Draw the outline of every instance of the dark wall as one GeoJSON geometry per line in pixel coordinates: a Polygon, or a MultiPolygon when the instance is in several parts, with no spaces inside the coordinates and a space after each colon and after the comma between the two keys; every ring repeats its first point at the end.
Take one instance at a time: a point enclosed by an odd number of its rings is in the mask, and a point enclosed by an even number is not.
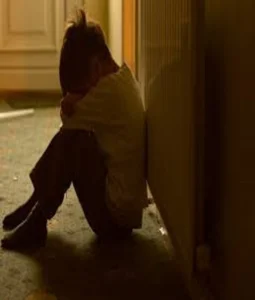
{"type": "Polygon", "coordinates": [[[212,282],[216,299],[233,300],[245,299],[250,300],[255,299],[255,288],[253,283],[255,276],[255,260],[254,256],[255,246],[255,223],[254,219],[255,209],[255,100],[254,92],[255,80],[255,16],[252,0],[229,0],[225,1],[215,0],[206,0],[206,6],[206,112],[206,180],[207,236],[213,251],[213,271],[212,282]]]}

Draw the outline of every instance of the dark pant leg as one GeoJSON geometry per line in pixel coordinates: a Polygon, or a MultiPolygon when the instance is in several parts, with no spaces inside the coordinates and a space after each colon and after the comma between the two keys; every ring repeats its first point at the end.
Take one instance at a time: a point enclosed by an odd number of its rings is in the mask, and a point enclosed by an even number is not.
{"type": "Polygon", "coordinates": [[[53,217],[63,200],[65,193],[71,184],[73,171],[73,163],[74,147],[77,142],[77,131],[73,130],[60,130],[53,138],[45,151],[30,174],[30,177],[34,187],[37,200],[46,218],[49,219],[53,217]]]}
{"type": "Polygon", "coordinates": [[[79,141],[81,142],[76,144],[75,157],[76,158],[74,171],[73,184],[86,218],[92,229],[99,237],[120,237],[131,234],[132,230],[128,228],[124,228],[118,225],[113,219],[110,212],[107,207],[106,202],[106,179],[107,171],[103,154],[101,152],[95,137],[93,133],[89,134],[81,131],[79,141]]]}

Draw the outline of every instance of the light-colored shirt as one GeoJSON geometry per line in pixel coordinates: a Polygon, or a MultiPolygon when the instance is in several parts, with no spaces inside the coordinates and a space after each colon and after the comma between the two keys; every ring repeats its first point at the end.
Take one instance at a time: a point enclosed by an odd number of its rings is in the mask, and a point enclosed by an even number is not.
{"type": "Polygon", "coordinates": [[[78,129],[93,130],[95,134],[102,151],[105,153],[105,161],[107,169],[106,188],[107,195],[106,196],[108,206],[113,216],[120,224],[137,228],[141,228],[143,208],[147,205],[147,198],[145,168],[145,112],[140,93],[139,87],[137,82],[129,68],[124,64],[117,72],[109,75],[100,80],[98,84],[82,99],[76,105],[74,114],[70,117],[62,117],[63,128],[70,129],[78,129]]]}

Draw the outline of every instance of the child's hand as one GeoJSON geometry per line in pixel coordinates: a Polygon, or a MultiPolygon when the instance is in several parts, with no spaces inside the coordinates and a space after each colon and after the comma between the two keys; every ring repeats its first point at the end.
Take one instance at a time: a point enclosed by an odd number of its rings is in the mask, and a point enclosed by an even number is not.
{"type": "Polygon", "coordinates": [[[75,106],[76,102],[78,102],[82,97],[81,95],[75,94],[67,94],[61,101],[61,114],[63,114],[69,117],[73,115],[75,111],[75,106]]]}
{"type": "Polygon", "coordinates": [[[73,115],[74,111],[74,103],[71,102],[66,100],[64,97],[61,101],[61,114],[63,114],[69,117],[73,115]]]}

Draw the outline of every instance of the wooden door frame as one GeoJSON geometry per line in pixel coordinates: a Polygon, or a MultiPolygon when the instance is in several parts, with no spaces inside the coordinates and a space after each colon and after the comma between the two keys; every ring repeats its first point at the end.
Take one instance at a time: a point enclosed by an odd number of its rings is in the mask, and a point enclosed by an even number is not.
{"type": "Polygon", "coordinates": [[[137,74],[137,20],[137,1],[135,0],[123,0],[123,7],[122,5],[123,13],[123,24],[122,28],[123,32],[123,45],[122,49],[123,55],[123,60],[131,69],[136,76],[137,74]]]}

